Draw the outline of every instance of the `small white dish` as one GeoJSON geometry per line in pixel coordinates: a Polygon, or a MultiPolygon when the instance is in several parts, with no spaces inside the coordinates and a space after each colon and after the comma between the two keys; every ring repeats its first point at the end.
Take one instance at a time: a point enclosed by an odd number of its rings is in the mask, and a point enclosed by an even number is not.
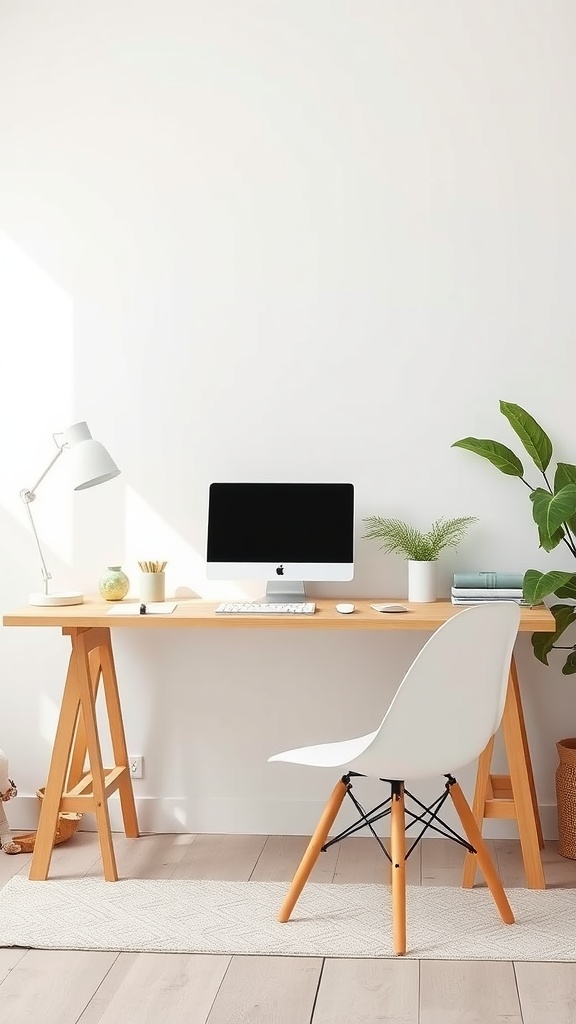
{"type": "Polygon", "coordinates": [[[380,604],[372,604],[370,607],[378,612],[389,613],[400,613],[409,611],[407,607],[399,604],[393,603],[384,603],[380,604]]]}

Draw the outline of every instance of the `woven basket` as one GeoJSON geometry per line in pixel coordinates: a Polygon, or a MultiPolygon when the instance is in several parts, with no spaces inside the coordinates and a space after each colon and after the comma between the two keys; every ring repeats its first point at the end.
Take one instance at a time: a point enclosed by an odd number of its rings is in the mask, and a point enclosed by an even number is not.
{"type": "Polygon", "coordinates": [[[576,738],[569,738],[560,741],[556,744],[560,762],[556,771],[556,788],[558,823],[558,833],[559,841],[558,850],[561,856],[571,859],[576,859],[576,738]]]}
{"type": "MultiPolygon", "coordinates": [[[[77,830],[82,814],[78,812],[60,812],[57,827],[53,845],[56,846],[68,840],[77,830]]],[[[36,832],[11,837],[14,842],[21,846],[21,852],[28,853],[33,852],[36,838],[36,832]]],[[[45,792],[43,788],[37,790],[36,795],[41,802],[45,792]]]]}

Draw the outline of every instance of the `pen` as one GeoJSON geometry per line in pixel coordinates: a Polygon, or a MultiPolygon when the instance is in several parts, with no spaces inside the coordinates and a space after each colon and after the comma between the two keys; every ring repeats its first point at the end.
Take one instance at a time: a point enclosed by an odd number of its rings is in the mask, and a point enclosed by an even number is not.
{"type": "Polygon", "coordinates": [[[141,603],[140,606],[140,614],[142,615],[146,614],[146,605],[143,603],[141,603]]]}

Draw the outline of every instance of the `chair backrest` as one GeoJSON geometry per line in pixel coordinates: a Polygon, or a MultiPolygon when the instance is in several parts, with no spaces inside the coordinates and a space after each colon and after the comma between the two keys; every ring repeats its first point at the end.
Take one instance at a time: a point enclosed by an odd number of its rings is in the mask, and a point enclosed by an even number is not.
{"type": "Polygon", "coordinates": [[[511,657],[520,619],[520,609],[516,603],[500,601],[469,607],[448,620],[433,634],[419,653],[404,677],[372,742],[354,764],[354,769],[366,775],[403,780],[425,778],[454,771],[477,758],[499,726],[504,708],[511,657]]]}

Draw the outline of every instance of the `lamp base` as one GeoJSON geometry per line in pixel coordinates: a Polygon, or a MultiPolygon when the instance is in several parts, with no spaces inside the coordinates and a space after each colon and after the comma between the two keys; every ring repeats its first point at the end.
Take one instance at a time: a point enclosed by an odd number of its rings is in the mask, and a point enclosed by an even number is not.
{"type": "Polygon", "coordinates": [[[29,597],[29,604],[35,606],[61,606],[78,605],[84,603],[84,596],[81,592],[71,591],[50,594],[38,593],[32,593],[29,597]]]}

